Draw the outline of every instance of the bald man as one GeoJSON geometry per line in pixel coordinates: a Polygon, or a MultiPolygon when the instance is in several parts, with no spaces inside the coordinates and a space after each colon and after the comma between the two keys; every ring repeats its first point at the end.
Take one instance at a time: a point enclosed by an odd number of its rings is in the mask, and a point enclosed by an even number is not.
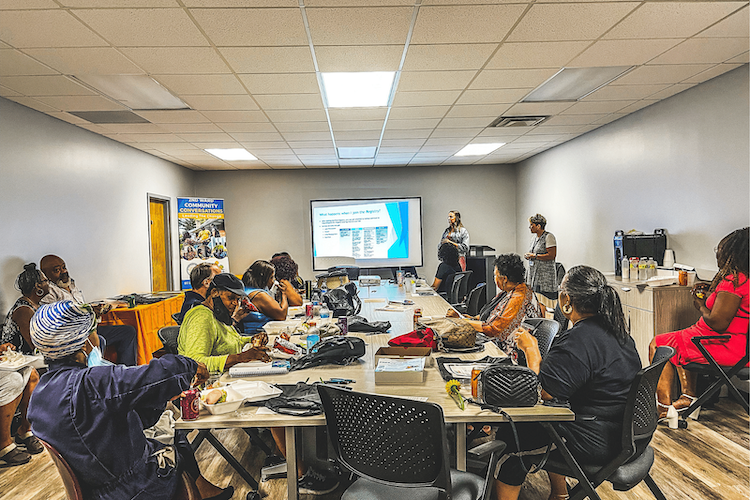
{"type": "MultiPolygon", "coordinates": [[[[65,300],[70,300],[77,304],[86,303],[82,291],[76,287],[75,282],[70,276],[65,263],[62,258],[55,255],[47,255],[40,260],[40,267],[49,280],[49,293],[42,298],[40,302],[44,304],[49,304],[65,300]]],[[[117,354],[117,363],[134,367],[137,363],[137,337],[135,327],[128,325],[98,325],[97,330],[98,336],[105,339],[106,346],[114,348],[117,354]]]]}

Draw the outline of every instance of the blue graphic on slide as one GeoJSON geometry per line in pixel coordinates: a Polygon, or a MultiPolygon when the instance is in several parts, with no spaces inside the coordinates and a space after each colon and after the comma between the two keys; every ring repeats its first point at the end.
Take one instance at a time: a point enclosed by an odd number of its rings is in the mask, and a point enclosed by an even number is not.
{"type": "Polygon", "coordinates": [[[388,258],[408,258],[409,254],[408,202],[403,201],[401,202],[386,203],[386,207],[397,239],[388,249],[388,258]]]}

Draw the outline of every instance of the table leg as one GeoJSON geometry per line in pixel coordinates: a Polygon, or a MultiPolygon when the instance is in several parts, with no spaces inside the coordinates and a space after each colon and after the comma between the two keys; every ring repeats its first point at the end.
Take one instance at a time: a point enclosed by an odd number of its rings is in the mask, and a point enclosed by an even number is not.
{"type": "Polygon", "coordinates": [[[462,471],[466,471],[466,423],[462,422],[456,424],[456,440],[457,466],[457,470],[462,471]]]}
{"type": "Polygon", "coordinates": [[[298,491],[297,468],[297,455],[295,435],[296,427],[285,427],[286,454],[287,462],[287,478],[288,500],[298,500],[298,491]]]}

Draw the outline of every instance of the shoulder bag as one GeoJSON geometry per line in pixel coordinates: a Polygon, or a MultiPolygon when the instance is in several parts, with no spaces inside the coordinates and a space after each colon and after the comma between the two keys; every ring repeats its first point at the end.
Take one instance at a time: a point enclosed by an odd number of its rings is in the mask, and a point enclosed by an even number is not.
{"type": "Polygon", "coordinates": [[[431,329],[434,333],[437,341],[439,349],[448,348],[468,348],[476,346],[477,332],[472,325],[463,319],[459,318],[447,318],[420,319],[419,324],[431,329]]]}

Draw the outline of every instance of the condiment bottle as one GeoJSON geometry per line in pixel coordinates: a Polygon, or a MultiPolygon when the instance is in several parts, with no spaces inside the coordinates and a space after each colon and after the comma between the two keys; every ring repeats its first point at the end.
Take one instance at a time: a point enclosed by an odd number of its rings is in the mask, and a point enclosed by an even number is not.
{"type": "Polygon", "coordinates": [[[648,266],[646,257],[641,257],[638,264],[638,279],[644,281],[648,279],[648,266]]]}
{"type": "Polygon", "coordinates": [[[649,257],[648,261],[649,271],[649,278],[655,277],[657,274],[657,264],[654,258],[653,257],[649,257]]]}

